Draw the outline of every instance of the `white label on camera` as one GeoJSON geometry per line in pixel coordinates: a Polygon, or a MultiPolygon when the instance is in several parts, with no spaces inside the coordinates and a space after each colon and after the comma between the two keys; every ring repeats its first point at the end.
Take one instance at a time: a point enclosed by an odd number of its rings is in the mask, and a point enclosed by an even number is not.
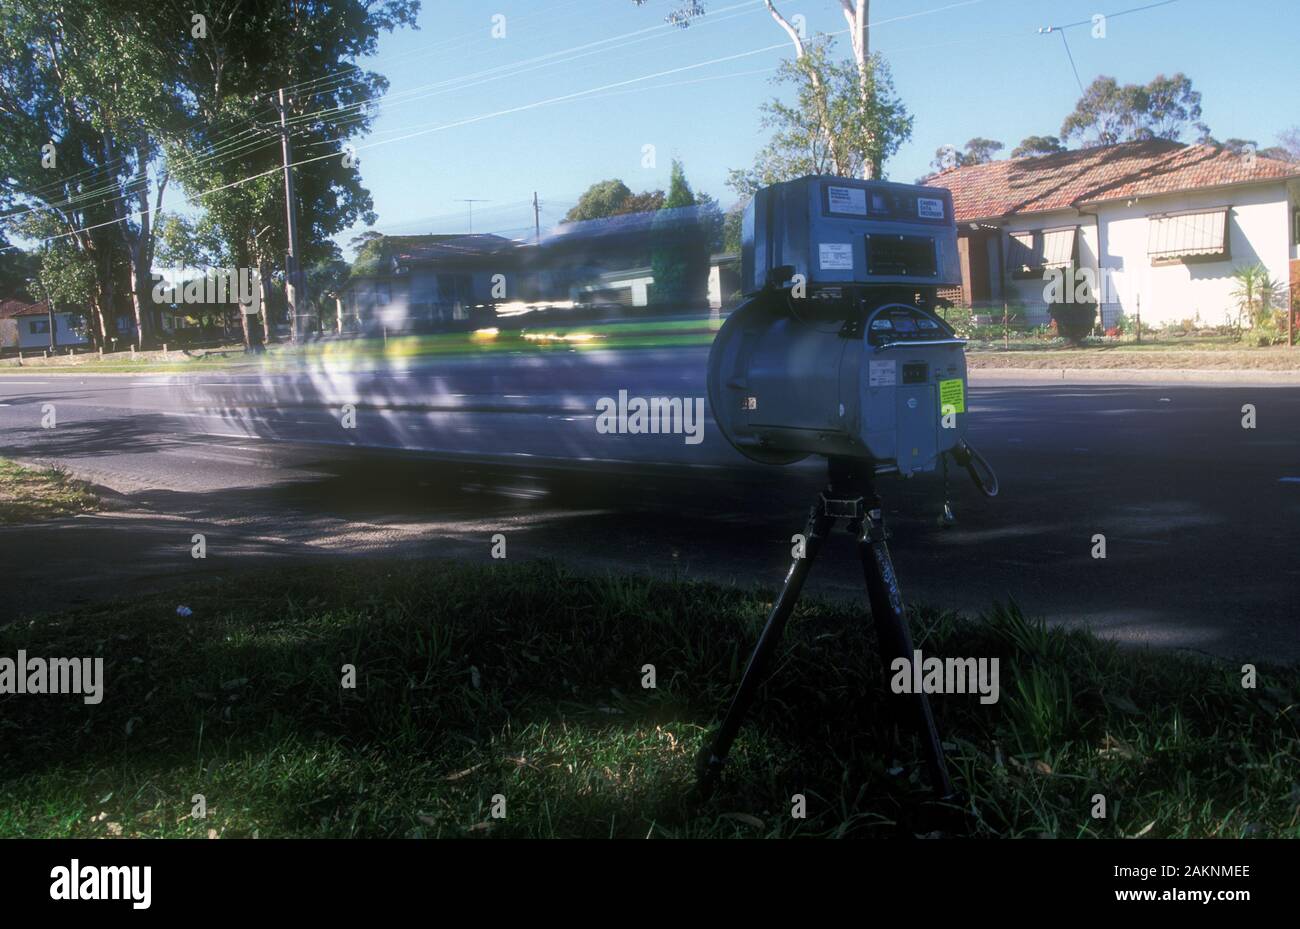
{"type": "Polygon", "coordinates": [[[925,198],[917,198],[917,204],[918,216],[925,218],[933,218],[942,219],[944,216],[944,208],[943,201],[939,199],[925,198]]]}
{"type": "Polygon", "coordinates": [[[896,386],[896,361],[870,361],[869,366],[869,386],[873,387],[896,386]]]}
{"type": "Polygon", "coordinates": [[[820,243],[819,248],[819,264],[821,270],[853,270],[853,262],[852,245],[848,243],[820,243]]]}
{"type": "Polygon", "coordinates": [[[866,191],[861,188],[855,188],[831,186],[827,188],[828,194],[828,208],[831,213],[848,214],[865,216],[867,212],[866,207],[866,191]]]}

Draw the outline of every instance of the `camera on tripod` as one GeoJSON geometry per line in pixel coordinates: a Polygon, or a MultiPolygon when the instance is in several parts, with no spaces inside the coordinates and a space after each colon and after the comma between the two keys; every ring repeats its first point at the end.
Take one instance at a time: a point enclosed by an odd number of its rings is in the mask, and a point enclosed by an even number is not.
{"type": "Polygon", "coordinates": [[[908,474],[935,469],[941,455],[959,448],[966,426],[966,365],[962,341],[936,312],[938,287],[960,282],[956,232],[948,190],[876,181],[812,176],[758,190],[744,215],[741,274],[749,297],[726,321],[714,342],[708,379],[712,411],[726,439],[747,457],[769,463],[790,463],[811,454],[872,460],[879,469],[908,474]]]}
{"type": "MultiPolygon", "coordinates": [[[[912,474],[934,470],[950,456],[967,470],[985,495],[997,494],[994,473],[963,439],[967,424],[965,344],[936,312],[939,287],[960,282],[957,240],[950,193],[943,189],[825,176],[811,176],[758,190],[744,214],[741,274],[748,296],[721,327],[709,355],[708,387],[713,416],[725,438],[746,457],[769,464],[789,464],[814,454],[827,457],[829,481],[808,516],[803,555],[796,554],[727,715],[698,757],[700,787],[708,792],[717,779],[822,542],[841,520],[856,538],[883,663],[914,655],[901,593],[891,560],[875,476],[882,473],[912,474]]],[[[905,699],[937,794],[948,801],[956,797],[927,697],[919,692],[905,699]]]]}

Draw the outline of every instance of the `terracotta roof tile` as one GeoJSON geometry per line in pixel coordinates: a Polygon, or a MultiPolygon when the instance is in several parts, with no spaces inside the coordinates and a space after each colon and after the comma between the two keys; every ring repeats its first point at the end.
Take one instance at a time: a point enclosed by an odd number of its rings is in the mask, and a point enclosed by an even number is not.
{"type": "Polygon", "coordinates": [[[46,315],[48,311],[44,301],[34,303],[10,298],[0,301],[0,318],[10,318],[24,316],[46,315]]]}
{"type": "Polygon", "coordinates": [[[925,185],[945,187],[952,191],[956,220],[961,222],[1066,209],[1086,204],[1254,182],[1300,177],[1300,165],[1258,156],[1252,159],[1215,144],[1188,145],[1160,140],[1090,148],[1043,156],[1004,160],[947,170],[924,181],[925,185]]]}

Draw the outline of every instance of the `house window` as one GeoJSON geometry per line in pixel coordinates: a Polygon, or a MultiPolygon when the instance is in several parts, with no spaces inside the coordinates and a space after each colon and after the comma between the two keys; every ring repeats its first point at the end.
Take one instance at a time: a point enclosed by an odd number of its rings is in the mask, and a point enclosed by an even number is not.
{"type": "Polygon", "coordinates": [[[1293,210],[1292,241],[1292,245],[1300,245],[1300,208],[1293,210]]]}
{"type": "Polygon", "coordinates": [[[386,305],[391,302],[391,285],[387,282],[380,282],[375,284],[375,299],[377,304],[386,305]]]}
{"type": "Polygon", "coordinates": [[[1046,269],[1067,267],[1074,263],[1076,255],[1077,226],[1070,226],[1039,230],[1010,233],[1008,242],[1007,269],[1015,277],[1037,277],[1046,269]]]}
{"type": "Polygon", "coordinates": [[[1042,270],[1042,244],[1041,233],[1029,232],[1009,233],[1007,260],[1007,270],[1014,276],[1032,276],[1042,270]]]}
{"type": "Polygon", "coordinates": [[[1074,264],[1075,258],[1076,234],[1077,227],[1073,226],[1047,230],[1043,231],[1042,262],[1042,268],[1064,268],[1074,264]]]}
{"type": "Polygon", "coordinates": [[[1148,253],[1153,265],[1190,260],[1215,260],[1228,258],[1227,207],[1205,211],[1194,211],[1166,214],[1154,214],[1148,217],[1148,253]]]}
{"type": "Polygon", "coordinates": [[[49,330],[49,323],[48,319],[37,319],[29,321],[29,334],[48,334],[49,330]]]}

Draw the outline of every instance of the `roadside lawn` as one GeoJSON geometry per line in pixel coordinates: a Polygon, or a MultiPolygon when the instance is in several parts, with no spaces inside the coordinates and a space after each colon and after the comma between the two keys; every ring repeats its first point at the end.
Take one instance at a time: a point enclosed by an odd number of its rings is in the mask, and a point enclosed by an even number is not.
{"type": "Polygon", "coordinates": [[[967,343],[967,360],[969,368],[1026,368],[1224,370],[1257,370],[1300,371],[1300,347],[1250,347],[1226,337],[1176,338],[1146,339],[1142,342],[1090,339],[1077,348],[1062,340],[1012,340],[1007,348],[1001,340],[967,343]]]}
{"type": "MultiPolygon", "coordinates": [[[[930,833],[913,741],[896,742],[870,624],[853,604],[803,603],[713,800],[692,801],[694,755],[733,693],[771,595],[673,579],[581,578],[547,562],[469,567],[444,563],[350,562],[225,574],[198,589],[82,608],[0,628],[0,658],[96,656],[104,659],[103,702],[87,706],[79,695],[0,695],[0,836],[583,836],[883,836],[930,833]],[[806,797],[807,817],[791,818],[793,795],[806,797]],[[346,665],[355,666],[355,689],[341,687],[346,665]],[[193,818],[197,794],[205,798],[206,818],[193,818]],[[657,687],[641,686],[653,664],[657,687]]],[[[956,831],[978,836],[1300,836],[1300,788],[1297,784],[1299,670],[1260,667],[1258,689],[1243,689],[1241,669],[1168,654],[1122,651],[1085,634],[1048,631],[1013,608],[993,608],[977,623],[923,608],[912,617],[916,646],[928,655],[1000,658],[1000,700],[987,706],[973,693],[932,698],[956,783],[968,795],[972,816],[956,831]],[[1097,793],[1106,797],[1106,818],[1093,818],[1097,793]]]]}
{"type": "Polygon", "coordinates": [[[100,501],[88,485],[69,476],[64,471],[53,468],[31,468],[0,457],[0,525],[17,524],[50,517],[73,515],[98,509],[100,501]]]}

